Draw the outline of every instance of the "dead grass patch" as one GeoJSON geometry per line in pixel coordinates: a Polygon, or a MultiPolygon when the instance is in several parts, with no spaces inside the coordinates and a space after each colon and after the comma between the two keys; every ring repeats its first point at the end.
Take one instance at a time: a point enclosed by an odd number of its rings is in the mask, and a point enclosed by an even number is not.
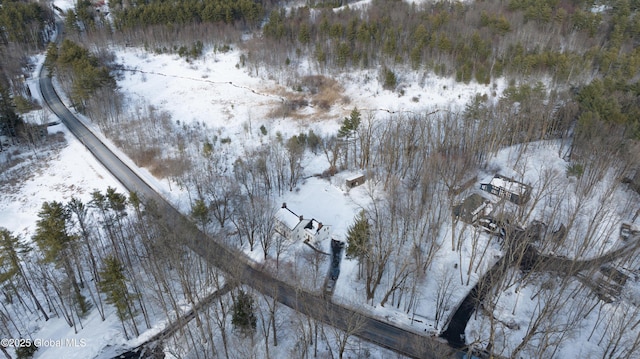
{"type": "Polygon", "coordinates": [[[296,81],[293,87],[299,90],[295,92],[286,90],[283,88],[276,89],[272,91],[281,97],[285,100],[269,112],[268,116],[273,118],[284,117],[288,117],[296,119],[322,118],[334,105],[344,105],[350,102],[349,97],[343,95],[344,89],[336,80],[322,75],[304,76],[296,81]],[[302,113],[308,106],[314,109],[313,114],[309,113],[302,113]]]}
{"type": "Polygon", "coordinates": [[[129,147],[122,147],[123,151],[132,159],[137,166],[147,169],[154,177],[161,179],[172,177],[178,177],[187,171],[191,167],[191,162],[187,159],[168,158],[162,155],[162,148],[154,146],[140,150],[134,150],[129,147]]]}
{"type": "Polygon", "coordinates": [[[176,158],[167,153],[167,149],[184,146],[179,140],[173,139],[167,142],[167,134],[176,131],[181,132],[180,128],[172,126],[170,113],[161,111],[149,106],[146,112],[142,113],[137,117],[132,117],[129,122],[124,122],[117,126],[104,128],[103,131],[107,137],[131,159],[138,167],[145,168],[154,176],[160,179],[179,176],[188,171],[191,165],[191,161],[176,158]]]}
{"type": "Polygon", "coordinates": [[[319,75],[315,75],[313,76],[306,76],[301,79],[302,85],[304,87],[312,94],[312,103],[321,110],[328,111],[333,105],[341,102],[344,90],[340,84],[334,79],[319,75]]]}
{"type": "Polygon", "coordinates": [[[287,93],[280,95],[285,99],[269,112],[268,116],[272,118],[289,117],[298,117],[297,111],[305,108],[309,106],[309,101],[304,96],[287,93]]]}
{"type": "Polygon", "coordinates": [[[176,158],[163,158],[151,164],[147,167],[154,176],[158,178],[164,178],[177,177],[188,171],[192,165],[190,160],[184,159],[184,160],[176,158]]]}
{"type": "Polygon", "coordinates": [[[161,160],[161,151],[159,147],[148,147],[148,148],[131,151],[127,148],[124,149],[136,164],[141,167],[147,168],[151,171],[152,168],[159,166],[158,164],[161,160]]]}

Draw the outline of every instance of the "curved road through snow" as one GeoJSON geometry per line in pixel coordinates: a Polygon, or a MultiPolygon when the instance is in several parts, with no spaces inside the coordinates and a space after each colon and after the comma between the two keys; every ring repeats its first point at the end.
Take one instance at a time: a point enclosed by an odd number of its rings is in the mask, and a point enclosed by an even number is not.
{"type": "MultiPolygon", "coordinates": [[[[455,350],[436,338],[419,335],[396,326],[326,300],[322,297],[302,290],[275,278],[251,264],[243,253],[223,245],[218,241],[206,236],[121,160],[76,117],[62,102],[55,90],[44,66],[40,76],[39,85],[44,100],[49,108],[105,167],[131,192],[135,192],[147,202],[154,201],[169,230],[179,233],[185,245],[213,265],[223,270],[239,282],[250,286],[261,293],[274,297],[281,303],[299,312],[365,340],[407,356],[416,358],[435,359],[455,357],[455,350]]],[[[60,26],[58,34],[62,33],[60,26]]]]}

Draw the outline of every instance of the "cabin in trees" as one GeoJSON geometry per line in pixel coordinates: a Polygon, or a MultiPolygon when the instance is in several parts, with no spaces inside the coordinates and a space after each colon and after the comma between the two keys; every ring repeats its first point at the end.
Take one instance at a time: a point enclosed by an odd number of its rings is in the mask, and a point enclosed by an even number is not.
{"type": "Polygon", "coordinates": [[[508,177],[496,174],[489,183],[481,183],[480,188],[485,191],[506,199],[516,204],[520,205],[526,203],[530,198],[531,186],[525,184],[508,177]]]}
{"type": "Polygon", "coordinates": [[[486,215],[490,212],[491,208],[490,201],[479,194],[475,193],[468,197],[461,203],[453,207],[453,215],[458,218],[467,223],[472,224],[476,222],[479,218],[486,215]]]}
{"type": "Polygon", "coordinates": [[[286,203],[283,203],[282,207],[276,212],[275,221],[275,231],[290,241],[302,240],[306,242],[320,241],[330,238],[329,228],[318,221],[314,219],[306,219],[301,215],[297,214],[287,207],[286,203]]]}

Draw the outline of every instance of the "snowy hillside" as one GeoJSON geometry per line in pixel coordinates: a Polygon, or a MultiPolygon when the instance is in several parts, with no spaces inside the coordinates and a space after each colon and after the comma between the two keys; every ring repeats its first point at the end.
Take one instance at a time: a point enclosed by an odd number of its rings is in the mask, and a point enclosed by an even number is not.
{"type": "MultiPolygon", "coordinates": [[[[76,115],[151,186],[205,231],[245,254],[255,266],[306,291],[426,337],[437,337],[462,323],[448,323],[463,311],[474,312],[449,344],[490,351],[503,357],[640,357],[640,304],[636,298],[640,290],[638,195],[628,184],[633,168],[613,156],[633,156],[626,143],[598,144],[601,148],[576,155],[574,112],[562,119],[560,108],[570,100],[557,94],[555,80],[546,77],[535,85],[494,76],[485,84],[435,75],[433,68],[399,65],[392,70],[394,86],[384,84],[385,70],[321,66],[311,57],[312,47],[269,62],[252,57],[261,34],[243,34],[243,42],[206,45],[195,59],[179,55],[175,49],[110,45],[117,91],[101,93],[90,101],[117,99],[123,107],[103,113],[92,108],[76,115]],[[287,224],[277,213],[285,209],[293,214],[287,224]],[[470,309],[464,306],[470,298],[481,302],[470,309]],[[349,242],[340,253],[335,241],[349,242]]],[[[33,358],[108,358],[143,343],[215,291],[232,284],[232,292],[215,299],[162,346],[167,357],[325,357],[344,356],[382,358],[398,355],[305,317],[240,284],[226,282],[227,277],[188,250],[178,247],[176,229],[154,221],[153,206],[141,209],[118,182],[61,123],[50,126],[45,147],[14,146],[1,153],[0,225],[34,248],[43,249],[36,241],[39,213],[44,202],[79,200],[89,205],[93,246],[77,218],[69,214],[65,229],[87,242],[73,262],[46,264],[41,253],[25,261],[36,287],[49,294],[31,294],[26,304],[9,303],[5,311],[18,314],[4,332],[50,341],[33,358]],[[123,297],[129,297],[127,312],[112,298],[107,300],[97,276],[107,277],[106,263],[115,259],[127,276],[123,297]],[[234,306],[243,290],[251,294],[255,313],[252,335],[239,329],[234,306]],[[101,203],[96,195],[109,188],[123,194],[124,205],[101,203]],[[73,281],[53,280],[68,270],[77,270],[83,284],[72,296],[73,281]],[[45,322],[38,311],[23,310],[39,299],[53,316],[45,322]],[[80,316],[80,298],[91,298],[92,305],[80,316]],[[98,266],[89,247],[98,251],[98,266]]],[[[68,107],[72,107],[70,82],[60,77],[54,82],[68,107]]],[[[32,123],[57,121],[43,109],[24,116],[32,123]]],[[[372,0],[363,0],[333,10],[342,13],[371,6],[372,0]]],[[[34,72],[26,85],[41,104],[34,72]]],[[[75,6],[69,0],[55,3],[65,11],[75,6]]],[[[432,0],[406,1],[420,7],[432,0]]],[[[38,56],[34,61],[41,67],[45,56],[38,56]]]]}

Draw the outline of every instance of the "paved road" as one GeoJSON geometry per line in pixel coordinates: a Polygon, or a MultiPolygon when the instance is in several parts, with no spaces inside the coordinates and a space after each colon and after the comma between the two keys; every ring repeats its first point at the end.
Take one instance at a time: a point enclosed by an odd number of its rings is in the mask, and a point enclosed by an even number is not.
{"type": "Polygon", "coordinates": [[[73,135],[81,141],[85,146],[116,178],[121,183],[129,190],[137,193],[147,199],[153,199],[159,197],[149,186],[128,167],[80,122],[64,105],[59,98],[52,85],[51,80],[45,76],[41,76],[40,81],[40,87],[43,98],[50,109],[67,127],[73,135]]]}
{"type": "Polygon", "coordinates": [[[279,280],[253,266],[243,253],[220,244],[221,242],[206,236],[145,182],[113,153],[64,106],[52,85],[51,81],[44,68],[39,81],[42,95],[47,105],[69,129],[108,170],[130,191],[135,192],[144,200],[155,202],[168,228],[176,233],[180,233],[185,245],[213,265],[225,271],[237,281],[248,285],[260,292],[274,297],[281,303],[299,312],[325,323],[350,333],[360,338],[410,357],[430,359],[451,358],[456,351],[436,338],[421,336],[374,318],[364,316],[347,308],[327,301],[320,296],[305,292],[293,286],[279,280]]]}

